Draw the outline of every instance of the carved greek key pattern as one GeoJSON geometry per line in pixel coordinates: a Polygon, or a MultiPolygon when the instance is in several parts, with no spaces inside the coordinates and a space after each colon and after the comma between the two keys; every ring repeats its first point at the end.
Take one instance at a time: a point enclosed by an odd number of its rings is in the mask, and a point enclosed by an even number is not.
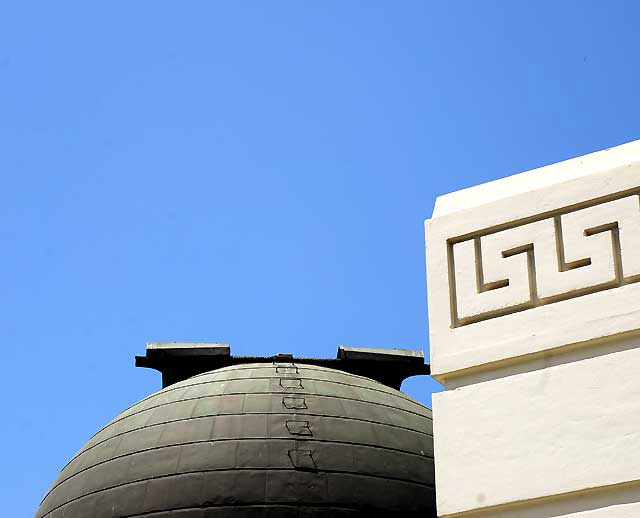
{"type": "Polygon", "coordinates": [[[542,214],[536,217],[448,240],[448,246],[452,327],[458,327],[551,303],[582,296],[640,281],[640,195],[627,192],[568,208],[542,214]]]}

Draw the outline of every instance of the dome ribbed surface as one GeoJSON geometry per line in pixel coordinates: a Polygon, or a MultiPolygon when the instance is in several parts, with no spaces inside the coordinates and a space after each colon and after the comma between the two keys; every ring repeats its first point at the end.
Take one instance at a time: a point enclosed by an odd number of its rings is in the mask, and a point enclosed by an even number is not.
{"type": "Polygon", "coordinates": [[[233,366],[205,373],[167,387],[126,410],[96,434],[78,454],[65,466],[36,514],[37,518],[234,518],[400,516],[435,517],[435,499],[431,411],[396,390],[364,377],[313,365],[260,363],[233,366]]]}

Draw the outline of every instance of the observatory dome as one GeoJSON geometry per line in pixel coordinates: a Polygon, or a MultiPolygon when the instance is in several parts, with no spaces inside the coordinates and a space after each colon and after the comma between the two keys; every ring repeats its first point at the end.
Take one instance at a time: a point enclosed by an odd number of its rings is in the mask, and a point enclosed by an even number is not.
{"type": "Polygon", "coordinates": [[[435,517],[435,498],[431,411],[395,389],[366,377],[298,361],[242,364],[214,370],[174,383],[125,410],[95,435],[64,468],[38,510],[36,518],[272,518],[377,517],[435,517]]]}

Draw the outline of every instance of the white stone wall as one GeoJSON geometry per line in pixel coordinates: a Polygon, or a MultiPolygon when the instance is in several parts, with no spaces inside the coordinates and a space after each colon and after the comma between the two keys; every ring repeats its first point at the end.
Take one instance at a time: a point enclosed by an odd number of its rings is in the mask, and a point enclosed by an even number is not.
{"type": "Polygon", "coordinates": [[[440,197],[426,231],[431,359],[432,373],[448,390],[433,397],[438,511],[440,516],[577,517],[640,516],[640,260],[640,141],[440,197]]]}

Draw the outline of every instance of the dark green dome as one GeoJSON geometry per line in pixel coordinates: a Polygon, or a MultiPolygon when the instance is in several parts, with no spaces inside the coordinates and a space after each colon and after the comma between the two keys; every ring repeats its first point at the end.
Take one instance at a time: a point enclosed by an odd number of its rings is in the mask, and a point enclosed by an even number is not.
{"type": "Polygon", "coordinates": [[[201,374],[166,387],[126,410],[98,432],[62,471],[37,512],[37,518],[236,518],[279,517],[332,518],[366,516],[435,518],[434,470],[431,411],[398,391],[371,379],[324,367],[294,363],[259,363],[236,365],[201,374]]]}

